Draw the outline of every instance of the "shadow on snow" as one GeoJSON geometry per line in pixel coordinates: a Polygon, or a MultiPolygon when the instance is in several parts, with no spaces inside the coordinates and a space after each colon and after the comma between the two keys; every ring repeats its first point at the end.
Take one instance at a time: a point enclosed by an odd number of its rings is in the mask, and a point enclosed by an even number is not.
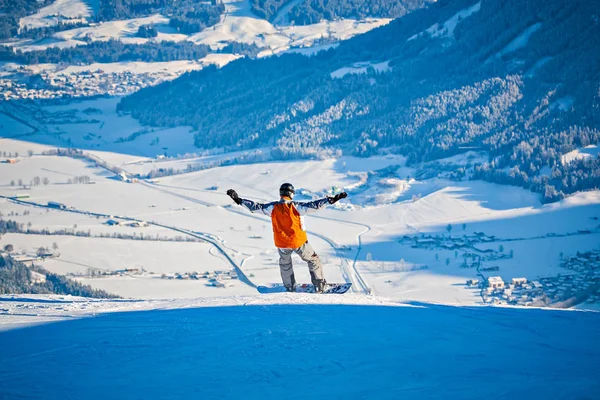
{"type": "Polygon", "coordinates": [[[352,305],[281,305],[214,307],[105,314],[98,317],[63,321],[0,333],[0,398],[72,398],[100,399],[111,398],[305,398],[307,394],[336,399],[361,398],[394,399],[453,398],[591,398],[599,393],[600,350],[596,338],[600,337],[600,313],[450,306],[413,303],[400,307],[352,305]]]}

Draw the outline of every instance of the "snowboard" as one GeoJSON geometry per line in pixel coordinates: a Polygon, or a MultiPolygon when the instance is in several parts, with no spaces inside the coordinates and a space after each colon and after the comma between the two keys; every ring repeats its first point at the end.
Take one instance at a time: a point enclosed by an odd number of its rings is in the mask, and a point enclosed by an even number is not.
{"type": "MultiPolygon", "coordinates": [[[[353,283],[327,283],[323,294],[343,294],[347,292],[351,287],[353,283]]],[[[274,284],[267,286],[258,286],[257,288],[260,293],[264,294],[275,293],[279,293],[286,292],[285,286],[282,284],[274,284]]],[[[315,293],[315,287],[311,284],[297,284],[295,293],[315,293]]]]}

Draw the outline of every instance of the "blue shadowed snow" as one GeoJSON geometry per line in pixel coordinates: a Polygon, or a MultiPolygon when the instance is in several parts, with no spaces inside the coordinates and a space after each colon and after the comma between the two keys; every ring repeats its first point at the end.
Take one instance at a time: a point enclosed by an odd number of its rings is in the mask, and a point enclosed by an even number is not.
{"type": "Polygon", "coordinates": [[[325,305],[280,305],[223,307],[120,313],[42,325],[0,333],[0,399],[32,398],[55,399],[283,399],[289,398],[366,399],[475,399],[492,398],[515,399],[591,399],[600,396],[600,313],[496,308],[488,307],[476,308],[413,304],[417,307],[325,305]]]}

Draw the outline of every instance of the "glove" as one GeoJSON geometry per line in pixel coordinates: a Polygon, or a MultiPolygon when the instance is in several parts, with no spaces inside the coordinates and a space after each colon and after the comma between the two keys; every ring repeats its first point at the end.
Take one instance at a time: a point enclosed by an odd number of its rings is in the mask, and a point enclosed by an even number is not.
{"type": "Polygon", "coordinates": [[[338,194],[333,197],[328,197],[328,200],[330,204],[333,204],[342,199],[347,197],[347,193],[345,192],[343,192],[338,194]]]}
{"type": "Polygon", "coordinates": [[[238,205],[242,203],[242,201],[239,197],[236,191],[232,189],[230,189],[226,192],[229,197],[238,205]]]}

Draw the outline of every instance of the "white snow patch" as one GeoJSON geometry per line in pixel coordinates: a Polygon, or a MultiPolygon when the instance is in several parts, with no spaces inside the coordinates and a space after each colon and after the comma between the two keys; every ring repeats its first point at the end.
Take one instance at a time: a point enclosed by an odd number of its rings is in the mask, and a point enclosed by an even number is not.
{"type": "Polygon", "coordinates": [[[517,50],[526,46],[532,34],[541,28],[542,24],[540,23],[536,23],[528,28],[524,31],[516,38],[512,41],[502,50],[498,54],[499,58],[500,57],[508,53],[513,52],[517,50]]]}
{"type": "MultiPolygon", "coordinates": [[[[317,45],[313,46],[297,47],[293,47],[288,50],[281,53],[281,54],[292,53],[296,53],[301,54],[307,56],[312,56],[317,54],[322,51],[325,51],[331,49],[337,48],[339,45],[339,43],[331,43],[333,44],[317,45]]],[[[270,55],[270,51],[269,54],[264,55],[270,55]]]]}
{"type": "Polygon", "coordinates": [[[583,148],[574,150],[565,154],[561,158],[562,164],[567,164],[575,160],[585,159],[592,158],[596,158],[600,153],[600,147],[597,145],[590,145],[583,148]]]}
{"type": "Polygon", "coordinates": [[[303,0],[291,0],[280,9],[277,14],[273,20],[273,24],[279,26],[286,26],[290,24],[289,15],[290,11],[303,0]]]}
{"type": "Polygon", "coordinates": [[[492,57],[500,58],[505,55],[513,52],[517,50],[526,46],[532,34],[539,30],[543,25],[540,23],[536,23],[523,31],[518,37],[513,40],[506,46],[492,57]]]}
{"type": "Polygon", "coordinates": [[[60,23],[66,24],[69,23],[86,22],[92,16],[93,11],[87,2],[80,0],[56,0],[51,4],[42,8],[35,14],[22,18],[19,22],[20,29],[26,28],[30,29],[35,28],[54,26],[60,23]]]}
{"type": "Polygon", "coordinates": [[[127,43],[145,43],[148,39],[134,37],[140,26],[153,24],[160,31],[166,29],[174,33],[160,33],[154,40],[162,40],[179,41],[185,39],[187,35],[175,34],[172,28],[167,28],[169,23],[169,18],[156,14],[148,17],[102,22],[92,27],[86,27],[73,29],[56,33],[54,37],[65,41],[74,40],[82,41],[87,38],[87,40],[99,40],[103,41],[111,39],[120,39],[127,43]]]}
{"type": "Polygon", "coordinates": [[[341,68],[329,74],[332,79],[339,79],[349,74],[366,74],[371,67],[377,73],[392,71],[390,66],[389,68],[389,61],[379,62],[381,63],[361,62],[355,63],[350,66],[341,68]]]}
{"type": "MultiPolygon", "coordinates": [[[[469,17],[480,10],[481,5],[481,1],[457,13],[440,25],[441,24],[437,23],[425,30],[431,37],[449,38],[453,37],[453,33],[458,23],[469,17]]],[[[415,39],[419,36],[425,32],[420,33],[416,34],[407,39],[407,41],[411,41],[415,39]]]]}
{"type": "Polygon", "coordinates": [[[525,75],[525,76],[530,78],[535,76],[535,75],[539,69],[540,68],[552,59],[552,57],[543,57],[534,63],[533,65],[525,75]]]}

